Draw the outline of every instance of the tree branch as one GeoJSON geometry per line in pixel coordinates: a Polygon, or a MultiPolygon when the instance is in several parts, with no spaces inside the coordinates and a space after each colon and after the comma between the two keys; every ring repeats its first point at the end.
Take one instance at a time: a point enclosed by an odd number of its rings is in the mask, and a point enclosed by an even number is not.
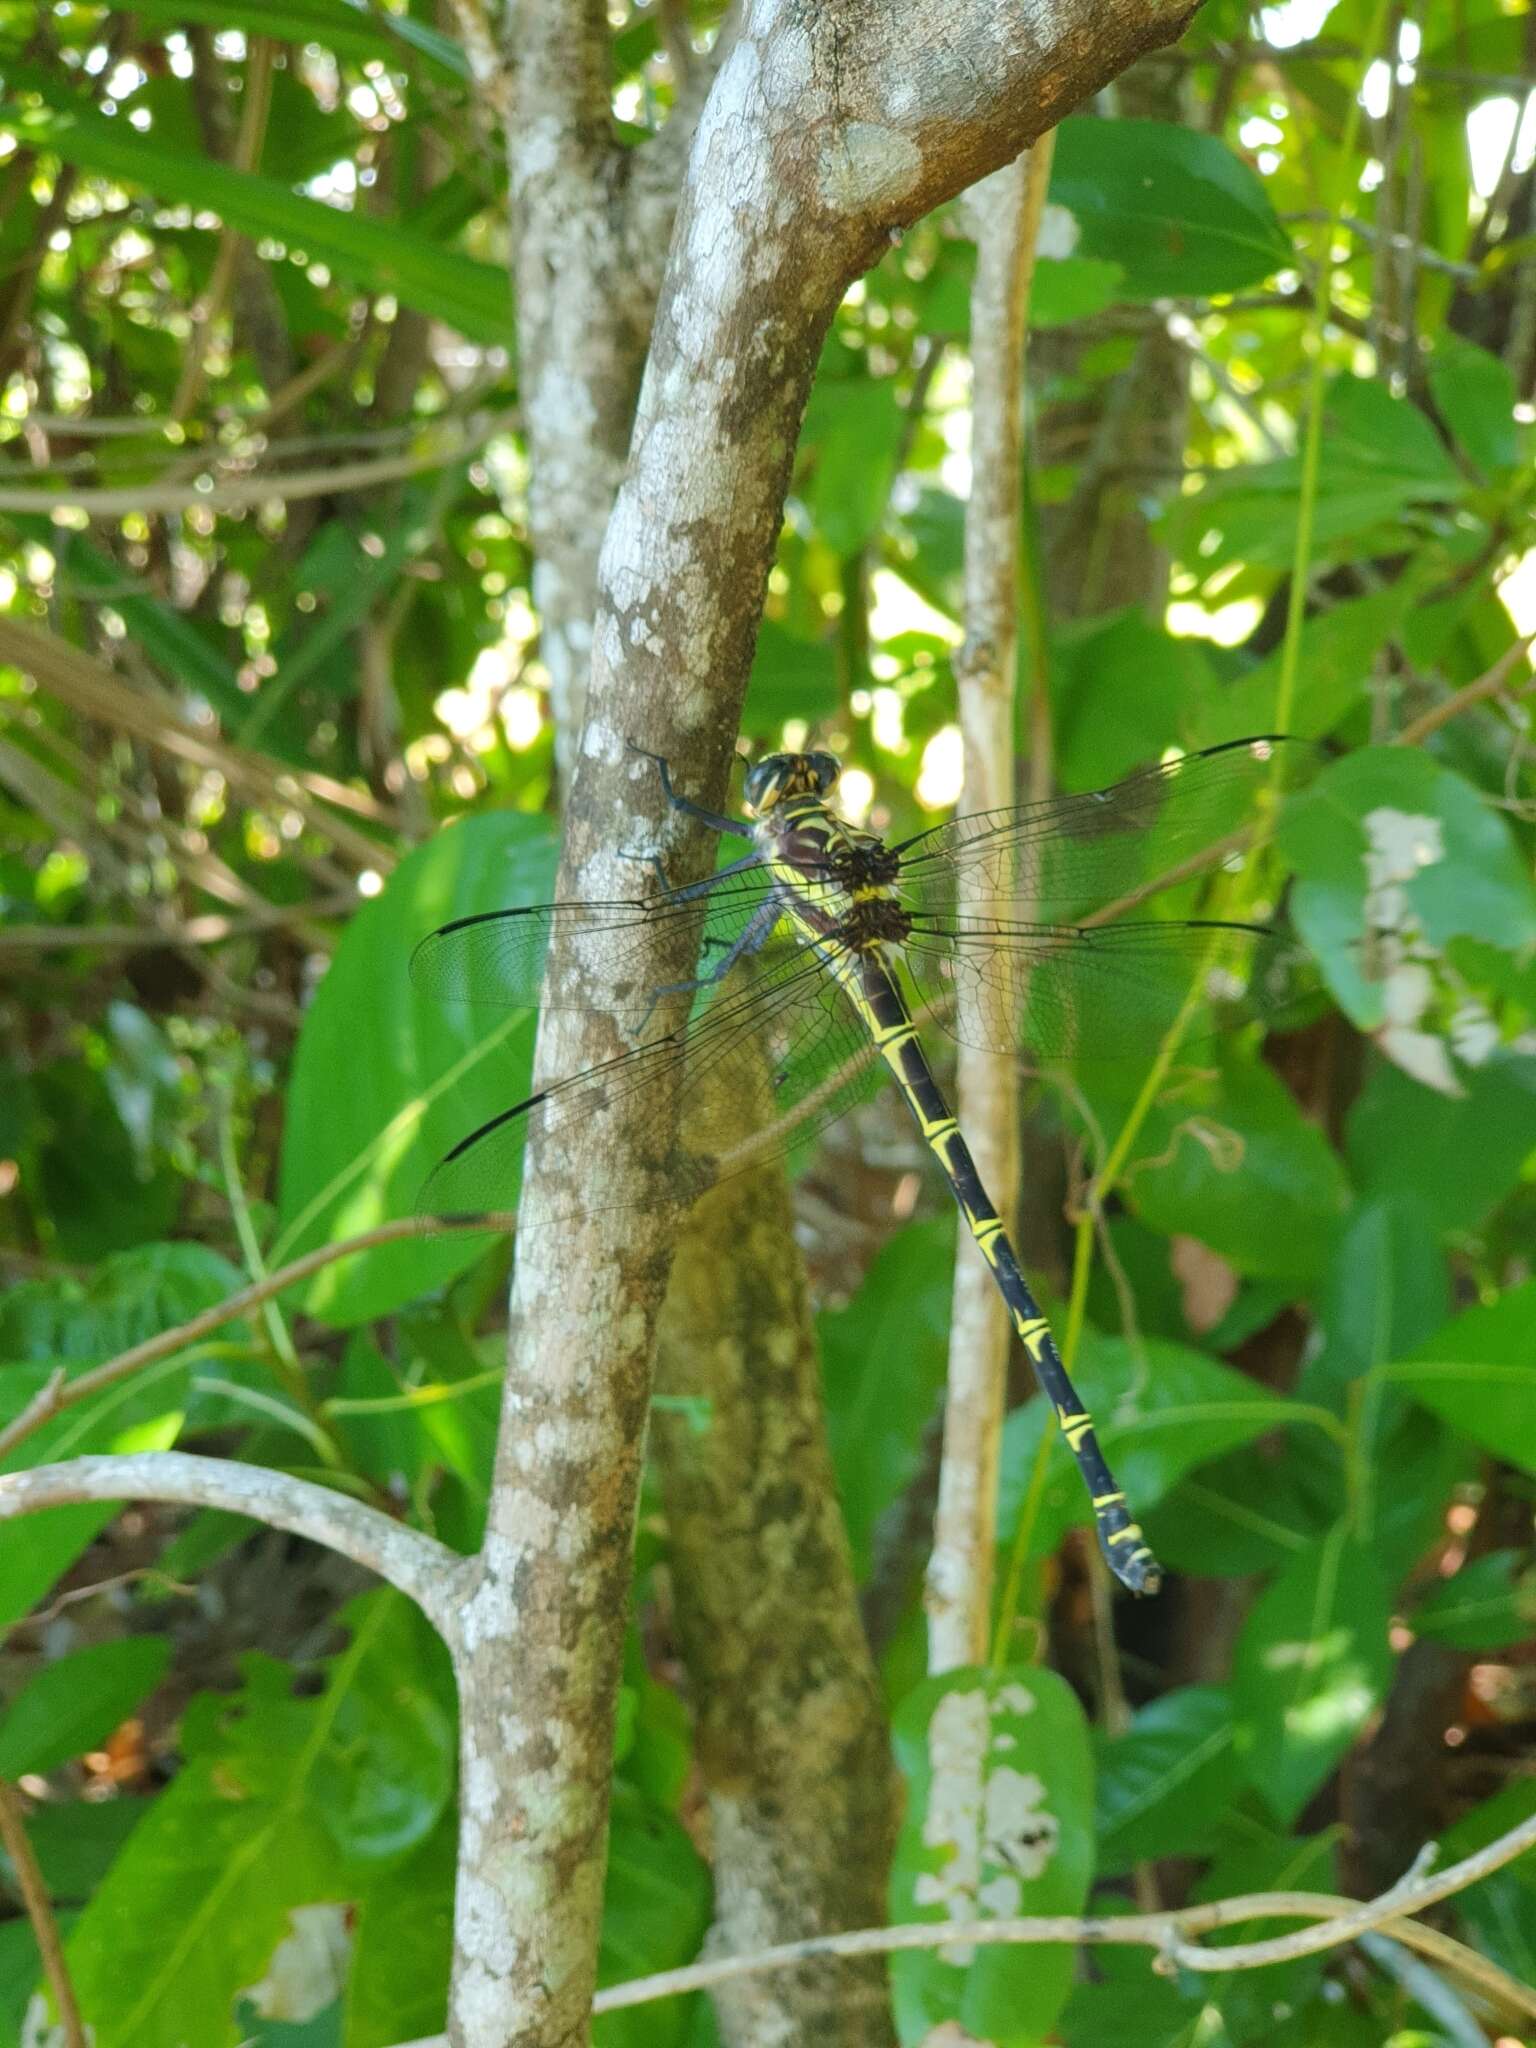
{"type": "Polygon", "coordinates": [[[415,1600],[452,1648],[457,1644],[460,1597],[474,1564],[433,1539],[348,1496],[270,1468],[176,1452],[92,1455],[0,1476],[0,1521],[12,1520],[48,1507],[92,1501],[152,1500],[227,1510],[306,1538],[360,1564],[415,1600]]]}

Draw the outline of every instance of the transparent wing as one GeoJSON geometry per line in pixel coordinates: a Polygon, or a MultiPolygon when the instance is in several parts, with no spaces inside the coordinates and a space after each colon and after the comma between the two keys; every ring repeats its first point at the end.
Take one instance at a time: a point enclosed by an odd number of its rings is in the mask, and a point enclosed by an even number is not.
{"type": "Polygon", "coordinates": [[[964,908],[1053,926],[1150,892],[1149,885],[1209,850],[1254,817],[1257,796],[1273,782],[1276,750],[1304,759],[1311,751],[1306,742],[1254,738],[1216,747],[1131,776],[1103,790],[963,817],[930,830],[894,849],[900,856],[898,888],[906,905],[916,910],[945,908],[962,899],[964,908]]]}
{"type": "Polygon", "coordinates": [[[1037,1061],[1117,1059],[1151,1051],[1190,1004],[1190,1039],[1197,1040],[1217,1028],[1211,1005],[1242,1002],[1252,1012],[1273,1016],[1284,1005],[1294,947],[1266,927],[1201,923],[1126,923],[1095,927],[1028,927],[968,916],[919,920],[902,952],[908,972],[934,1023],[960,1041],[1001,1051],[1022,1051],[1037,1061]]]}
{"type": "Polygon", "coordinates": [[[651,1005],[655,987],[647,961],[661,938],[675,933],[680,953],[694,958],[684,939],[697,927],[702,974],[729,949],[773,894],[773,881],[766,872],[733,878],[705,894],[685,897],[674,891],[628,901],[558,903],[492,911],[457,919],[424,938],[412,954],[410,973],[415,988],[434,999],[492,1006],[529,1004],[540,1000],[547,953],[554,938],[573,940],[590,961],[594,975],[607,984],[608,996],[602,1003],[562,1001],[558,990],[546,998],[548,1006],[644,1013],[651,1005]]]}
{"type": "MultiPolygon", "coordinates": [[[[810,946],[781,946],[762,962],[747,960],[702,997],[690,1022],[510,1107],[456,1145],[430,1176],[418,1204],[420,1213],[439,1216],[471,1214],[515,1205],[526,1147],[536,1133],[546,1146],[579,1129],[587,1149],[594,1124],[624,1147],[661,1162],[654,1199],[683,1209],[720,1181],[794,1150],[872,1091],[883,1069],[855,1017],[810,946]],[[683,1104],[681,1129],[675,1123],[678,1096],[683,1104]]],[[[588,1212],[596,1203],[565,1210],[551,1222],[588,1212]]]]}

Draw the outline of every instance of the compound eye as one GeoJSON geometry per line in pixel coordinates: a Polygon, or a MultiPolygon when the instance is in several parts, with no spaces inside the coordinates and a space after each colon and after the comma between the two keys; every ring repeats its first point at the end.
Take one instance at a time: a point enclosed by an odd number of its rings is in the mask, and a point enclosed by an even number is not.
{"type": "Polygon", "coordinates": [[[817,752],[809,757],[808,764],[818,793],[824,794],[834,786],[840,777],[841,765],[837,758],[827,753],[817,752]]]}

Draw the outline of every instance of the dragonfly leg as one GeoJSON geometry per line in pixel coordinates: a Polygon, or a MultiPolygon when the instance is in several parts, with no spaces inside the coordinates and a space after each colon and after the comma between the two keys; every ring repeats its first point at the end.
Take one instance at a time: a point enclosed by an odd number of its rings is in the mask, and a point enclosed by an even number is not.
{"type": "Polygon", "coordinates": [[[751,837],[750,828],[743,822],[709,810],[674,790],[666,757],[627,739],[626,746],[631,753],[651,761],[657,769],[663,794],[670,809],[736,837],[751,837]]]}
{"type": "Polygon", "coordinates": [[[720,881],[761,864],[761,857],[755,850],[697,882],[678,888],[669,885],[664,865],[658,853],[624,852],[621,857],[650,866],[662,885],[662,890],[671,902],[681,902],[704,896],[720,881]]]}
{"type": "Polygon", "coordinates": [[[705,973],[687,981],[659,987],[653,991],[649,1006],[632,1034],[638,1038],[647,1026],[657,1007],[668,999],[694,994],[719,984],[743,957],[759,950],[782,915],[782,907],[776,898],[770,898],[760,905],[748,923],[724,952],[719,961],[705,973]]]}

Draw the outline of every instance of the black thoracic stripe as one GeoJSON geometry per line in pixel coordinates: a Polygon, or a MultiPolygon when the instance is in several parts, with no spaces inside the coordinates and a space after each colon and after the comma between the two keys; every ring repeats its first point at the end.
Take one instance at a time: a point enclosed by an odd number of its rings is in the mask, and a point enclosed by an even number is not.
{"type": "Polygon", "coordinates": [[[980,1252],[990,1268],[1088,1489],[1100,1542],[1113,1572],[1135,1592],[1155,1592],[1162,1574],[1105,1461],[1090,1416],[1068,1374],[1048,1324],[1024,1276],[1009,1238],[981,1181],[975,1162],[928,1064],[899,985],[873,951],[843,958],[838,975],[862,1013],[926,1140],[943,1169],[980,1252]]]}

